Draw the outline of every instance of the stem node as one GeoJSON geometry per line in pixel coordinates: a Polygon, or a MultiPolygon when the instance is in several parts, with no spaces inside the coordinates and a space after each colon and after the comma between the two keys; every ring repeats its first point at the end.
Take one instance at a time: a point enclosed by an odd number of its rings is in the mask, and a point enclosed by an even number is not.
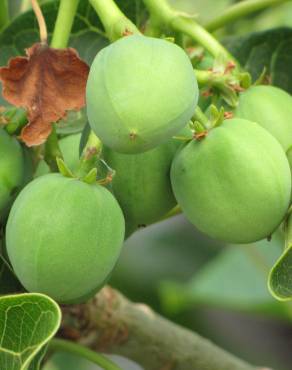
{"type": "Polygon", "coordinates": [[[136,26],[124,15],[118,7],[113,0],[106,0],[108,1],[100,0],[89,0],[92,6],[95,10],[99,17],[105,29],[107,36],[111,41],[115,41],[123,36],[133,34],[140,34],[140,32],[136,26]]]}

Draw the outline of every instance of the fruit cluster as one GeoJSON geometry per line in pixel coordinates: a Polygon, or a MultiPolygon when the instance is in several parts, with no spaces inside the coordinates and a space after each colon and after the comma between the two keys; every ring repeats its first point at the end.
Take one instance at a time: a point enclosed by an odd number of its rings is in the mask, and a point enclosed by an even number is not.
{"type": "MultiPolygon", "coordinates": [[[[109,189],[95,182],[84,181],[89,177],[66,177],[60,174],[42,174],[26,185],[14,202],[6,226],[6,244],[8,256],[16,275],[27,290],[47,293],[61,303],[69,303],[83,301],[95,293],[108,278],[118,258],[126,231],[127,236],[141,226],[157,222],[178,203],[186,217],[200,230],[213,238],[232,243],[248,243],[269,237],[279,226],[285,217],[291,201],[291,173],[288,157],[292,166],[292,98],[285,92],[270,86],[254,86],[239,95],[239,105],[234,112],[234,118],[225,120],[215,127],[211,127],[202,135],[195,135],[189,127],[189,122],[195,113],[199,92],[192,65],[184,50],[169,41],[142,36],[127,36],[105,48],[97,55],[91,67],[87,87],[87,110],[90,127],[103,144],[102,158],[116,173],[109,189]],[[183,144],[174,135],[188,138],[183,144]]],[[[0,210],[2,214],[8,206],[17,188],[21,187],[24,168],[21,146],[2,129],[0,135],[0,210]]],[[[64,158],[77,155],[76,139],[74,146],[64,145],[64,158]]]]}

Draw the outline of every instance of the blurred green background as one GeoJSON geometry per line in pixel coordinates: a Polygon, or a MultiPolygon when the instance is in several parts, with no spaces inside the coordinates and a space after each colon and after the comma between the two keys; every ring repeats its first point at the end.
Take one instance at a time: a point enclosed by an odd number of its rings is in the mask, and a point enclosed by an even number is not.
{"type": "Polygon", "coordinates": [[[291,348],[292,342],[292,327],[291,322],[292,306],[288,303],[277,303],[267,290],[267,277],[269,268],[277,258],[282,248],[282,236],[280,231],[270,242],[264,241],[246,246],[224,246],[207,238],[200,233],[181,215],[169,220],[140,231],[133,235],[125,244],[123,252],[110,282],[133,300],[146,302],[167,317],[209,338],[224,348],[259,366],[267,366],[277,370],[291,370],[292,358],[291,348]]]}

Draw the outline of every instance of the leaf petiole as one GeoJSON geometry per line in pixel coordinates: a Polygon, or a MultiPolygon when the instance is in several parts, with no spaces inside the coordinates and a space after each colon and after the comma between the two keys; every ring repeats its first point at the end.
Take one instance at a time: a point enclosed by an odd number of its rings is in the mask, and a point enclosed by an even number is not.
{"type": "Polygon", "coordinates": [[[32,7],[38,22],[40,34],[40,37],[41,43],[47,44],[47,29],[45,20],[41,9],[37,0],[31,0],[32,7]]]}
{"type": "Polygon", "coordinates": [[[194,20],[193,18],[174,9],[168,4],[167,0],[144,0],[144,2],[150,12],[151,15],[156,21],[167,25],[176,31],[187,35],[204,47],[216,58],[220,56],[224,60],[226,64],[232,60],[234,61],[234,57],[230,54],[218,40],[194,20]]]}
{"type": "Polygon", "coordinates": [[[63,157],[58,142],[58,137],[56,131],[56,127],[55,129],[54,125],[51,133],[46,142],[45,147],[45,151],[44,158],[46,162],[49,166],[53,173],[54,172],[58,172],[58,169],[57,158],[62,159],[63,157]]]}
{"type": "Polygon", "coordinates": [[[235,4],[229,7],[220,15],[213,20],[206,24],[206,29],[211,32],[212,32],[240,18],[244,17],[257,11],[265,9],[269,7],[280,5],[290,0],[247,0],[235,4]]]}
{"type": "Polygon", "coordinates": [[[9,22],[9,16],[8,1],[6,0],[0,0],[0,30],[2,30],[9,22]]]}
{"type": "Polygon", "coordinates": [[[66,48],[70,37],[72,27],[79,2],[79,0],[61,0],[58,11],[57,19],[55,25],[51,45],[51,47],[56,48],[66,48]]]}

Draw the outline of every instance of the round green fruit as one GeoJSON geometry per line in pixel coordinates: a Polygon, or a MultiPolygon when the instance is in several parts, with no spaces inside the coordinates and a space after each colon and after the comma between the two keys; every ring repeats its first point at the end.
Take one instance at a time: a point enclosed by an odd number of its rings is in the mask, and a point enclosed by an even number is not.
{"type": "Polygon", "coordinates": [[[194,113],[198,98],[198,86],[190,60],[183,49],[172,43],[164,40],[149,37],[132,35],[123,38],[108,46],[98,53],[91,67],[87,84],[87,110],[89,122],[92,129],[105,145],[118,152],[125,153],[140,153],[151,149],[168,140],[185,126],[194,113]]]}
{"type": "Polygon", "coordinates": [[[59,174],[48,174],[34,180],[23,189],[14,203],[9,216],[6,232],[7,251],[13,268],[19,280],[28,291],[44,293],[61,303],[76,303],[97,290],[107,278],[114,266],[120,252],[124,237],[124,220],[122,212],[117,202],[107,189],[99,185],[85,183],[76,179],[63,177],[59,174]]]}
{"type": "Polygon", "coordinates": [[[235,117],[246,119],[256,122],[272,134],[281,144],[285,152],[292,144],[292,97],[284,91],[278,88],[271,86],[254,86],[240,94],[238,106],[235,111],[235,117]]]}
{"type": "Polygon", "coordinates": [[[0,215],[12,200],[14,196],[17,192],[19,187],[22,185],[24,177],[24,166],[25,166],[23,154],[22,149],[20,145],[16,139],[12,137],[4,130],[0,128],[0,215]]]}
{"type": "Polygon", "coordinates": [[[34,174],[34,178],[36,178],[50,173],[51,171],[49,166],[45,160],[43,159],[41,159],[38,164],[34,174]]]}
{"type": "Polygon", "coordinates": [[[121,207],[124,213],[126,224],[127,235],[131,234],[135,229],[148,225],[157,221],[176,205],[176,201],[173,194],[170,181],[170,169],[173,158],[181,143],[177,140],[171,138],[168,142],[144,153],[128,155],[115,152],[108,148],[104,148],[104,157],[108,165],[116,171],[115,175],[112,182],[113,192],[121,207]]]}
{"type": "Polygon", "coordinates": [[[288,161],[282,148],[275,138],[257,124],[246,120],[238,119],[231,119],[223,122],[221,126],[210,131],[207,137],[199,141],[192,141],[176,156],[171,169],[171,181],[176,198],[186,216],[199,230],[216,239],[233,243],[247,243],[256,241],[271,235],[282,221],[289,206],[291,193],[291,175],[288,161]]]}
{"type": "Polygon", "coordinates": [[[64,161],[73,173],[78,169],[79,163],[79,146],[81,137],[81,133],[76,133],[78,134],[73,134],[65,137],[60,140],[59,139],[59,144],[61,151],[62,152],[64,161]]]}

